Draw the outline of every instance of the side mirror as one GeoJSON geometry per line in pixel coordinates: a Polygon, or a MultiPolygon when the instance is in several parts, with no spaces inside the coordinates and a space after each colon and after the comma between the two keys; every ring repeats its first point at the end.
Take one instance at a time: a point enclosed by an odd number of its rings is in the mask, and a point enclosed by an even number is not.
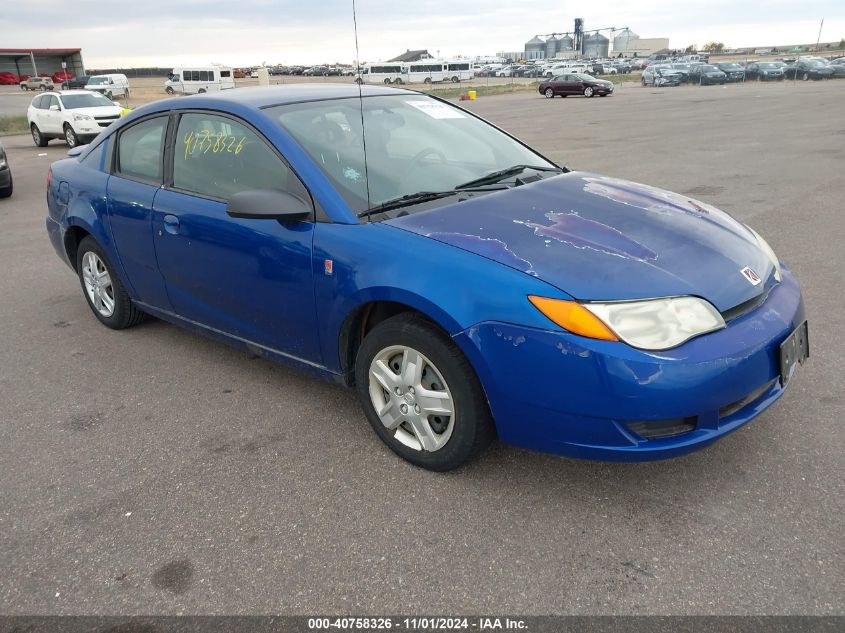
{"type": "Polygon", "coordinates": [[[275,219],[288,222],[306,219],[313,213],[313,208],[311,203],[289,193],[277,190],[267,189],[258,189],[243,191],[232,195],[227,202],[227,214],[234,218],[253,219],[275,219]]]}
{"type": "Polygon", "coordinates": [[[54,111],[59,111],[60,109],[60,107],[58,105],[54,104],[52,105],[50,105],[49,110],[54,111]]]}

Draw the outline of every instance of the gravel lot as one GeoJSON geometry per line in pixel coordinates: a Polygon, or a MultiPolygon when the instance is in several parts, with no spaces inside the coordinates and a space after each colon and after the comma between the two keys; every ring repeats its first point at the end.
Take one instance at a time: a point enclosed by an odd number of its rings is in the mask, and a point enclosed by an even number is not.
{"type": "Polygon", "coordinates": [[[443,476],[419,470],[397,459],[371,432],[351,391],[320,382],[155,320],[123,333],[104,329],[90,314],[76,279],[54,254],[44,231],[44,182],[49,164],[68,149],[56,140],[38,150],[26,136],[4,138],[17,187],[13,198],[0,201],[0,252],[9,265],[0,277],[0,608],[4,614],[349,613],[700,614],[842,614],[845,601],[843,554],[845,512],[842,306],[845,167],[844,81],[656,89],[626,86],[610,98],[545,100],[532,92],[486,98],[466,105],[571,167],[647,182],[694,196],[726,209],[761,232],[804,283],[813,353],[779,403],[753,423],[702,452],[672,461],[647,464],[605,464],[564,459],[498,446],[468,467],[443,476]]]}

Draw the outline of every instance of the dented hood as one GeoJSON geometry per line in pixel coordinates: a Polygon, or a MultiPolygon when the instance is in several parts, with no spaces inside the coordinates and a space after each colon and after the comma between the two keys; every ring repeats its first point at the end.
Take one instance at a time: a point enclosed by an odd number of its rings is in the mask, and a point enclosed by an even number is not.
{"type": "Polygon", "coordinates": [[[533,275],[581,300],[623,300],[694,294],[708,300],[722,312],[760,295],[774,267],[749,230],[726,213],[698,200],[649,186],[583,172],[572,172],[390,220],[385,223],[443,242],[533,275]],[[764,281],[754,285],[742,271],[748,267],[764,281]]]}

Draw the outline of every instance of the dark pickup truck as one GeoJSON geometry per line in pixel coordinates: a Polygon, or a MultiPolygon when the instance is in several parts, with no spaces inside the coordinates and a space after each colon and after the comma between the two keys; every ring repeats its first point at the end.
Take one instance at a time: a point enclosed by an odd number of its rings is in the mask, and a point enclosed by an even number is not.
{"type": "Polygon", "coordinates": [[[77,89],[84,89],[88,83],[89,77],[84,75],[78,77],[74,77],[68,80],[63,81],[61,85],[62,90],[77,89]]]}

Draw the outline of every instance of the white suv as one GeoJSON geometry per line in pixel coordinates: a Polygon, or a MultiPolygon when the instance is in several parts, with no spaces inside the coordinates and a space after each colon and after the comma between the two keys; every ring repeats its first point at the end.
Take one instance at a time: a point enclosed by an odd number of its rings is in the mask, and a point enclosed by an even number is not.
{"type": "Polygon", "coordinates": [[[27,117],[34,143],[39,147],[45,147],[51,138],[63,138],[71,148],[89,142],[105,128],[120,117],[122,108],[100,94],[85,90],[69,90],[62,93],[49,92],[35,97],[27,110],[27,117]]]}

